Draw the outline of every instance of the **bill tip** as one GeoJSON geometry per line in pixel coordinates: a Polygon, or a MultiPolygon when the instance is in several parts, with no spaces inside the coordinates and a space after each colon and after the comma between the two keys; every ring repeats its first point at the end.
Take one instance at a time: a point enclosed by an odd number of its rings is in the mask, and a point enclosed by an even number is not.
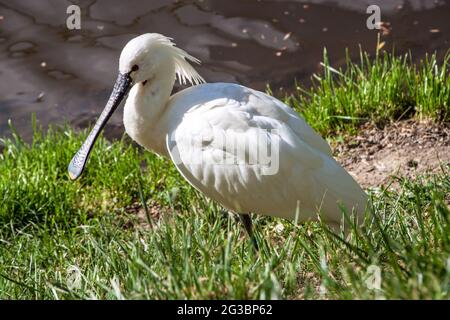
{"type": "Polygon", "coordinates": [[[76,180],[80,177],[81,173],[82,172],[74,172],[73,168],[70,167],[72,166],[69,166],[68,171],[69,177],[72,181],[76,180]]]}
{"type": "Polygon", "coordinates": [[[72,181],[76,180],[78,177],[78,176],[69,171],[69,176],[72,181]]]}

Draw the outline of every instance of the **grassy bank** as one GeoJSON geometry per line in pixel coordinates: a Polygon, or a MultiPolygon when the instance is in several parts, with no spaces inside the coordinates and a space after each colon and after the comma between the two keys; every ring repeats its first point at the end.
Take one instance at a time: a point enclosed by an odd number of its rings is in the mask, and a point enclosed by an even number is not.
{"type": "MultiPolygon", "coordinates": [[[[318,223],[299,225],[276,219],[255,217],[256,231],[261,250],[259,255],[255,254],[239,222],[192,188],[179,175],[169,161],[139,150],[123,140],[111,143],[102,138],[98,141],[82,179],[76,182],[68,181],[67,164],[86,136],[67,128],[59,128],[44,133],[37,129],[32,144],[24,143],[18,135],[2,141],[4,147],[0,159],[0,298],[112,298],[335,298],[342,299],[365,298],[450,298],[450,212],[448,207],[450,190],[450,168],[443,166],[440,173],[411,180],[398,178],[399,189],[395,191],[387,186],[371,192],[376,213],[368,218],[363,229],[353,232],[347,241],[333,235],[318,223]],[[381,271],[380,289],[367,275],[381,271]]],[[[450,84],[447,65],[438,65],[433,59],[417,67],[410,65],[407,58],[380,57],[380,61],[350,64],[344,73],[333,69],[325,63],[325,74],[317,77],[316,86],[308,91],[301,90],[288,101],[301,111],[312,125],[323,134],[355,130],[362,117],[381,122],[396,119],[401,116],[430,117],[437,121],[448,120],[450,84]]]]}
{"type": "Polygon", "coordinates": [[[328,135],[348,131],[354,132],[362,122],[373,121],[381,124],[386,122],[399,120],[413,117],[419,119],[430,118],[439,121],[450,121],[450,52],[444,59],[443,63],[438,62],[435,55],[427,56],[417,64],[413,64],[413,59],[409,54],[401,57],[380,52],[376,53],[375,57],[370,57],[368,53],[361,52],[359,60],[355,63],[347,56],[346,66],[338,70],[330,66],[326,51],[324,51],[323,73],[313,77],[313,87],[306,89],[298,86],[295,94],[287,99],[287,103],[299,111],[314,128],[324,135],[328,135]]]}

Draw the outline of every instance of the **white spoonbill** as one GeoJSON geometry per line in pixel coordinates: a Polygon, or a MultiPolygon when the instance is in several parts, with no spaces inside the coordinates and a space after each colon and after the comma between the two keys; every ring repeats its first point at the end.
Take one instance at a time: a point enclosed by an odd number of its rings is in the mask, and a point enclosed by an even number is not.
{"type": "Polygon", "coordinates": [[[228,83],[215,83],[201,84],[205,81],[188,62],[199,63],[197,59],[175,46],[171,39],[159,34],[149,33],[137,37],[128,42],[120,55],[119,74],[109,101],[88,137],[69,165],[70,179],[76,179],[81,175],[91,150],[101,130],[124,97],[128,94],[124,111],[124,123],[127,134],[140,145],[158,154],[172,159],[182,176],[193,186],[228,209],[240,215],[251,237],[251,221],[248,214],[252,213],[289,219],[298,217],[300,221],[317,219],[319,211],[323,220],[331,225],[338,226],[342,218],[342,208],[354,212],[361,222],[367,203],[367,195],[354,180],[333,158],[328,144],[306,123],[304,119],[282,102],[266,94],[240,85],[228,83]],[[177,75],[181,83],[189,82],[192,87],[171,95],[177,75]]]}

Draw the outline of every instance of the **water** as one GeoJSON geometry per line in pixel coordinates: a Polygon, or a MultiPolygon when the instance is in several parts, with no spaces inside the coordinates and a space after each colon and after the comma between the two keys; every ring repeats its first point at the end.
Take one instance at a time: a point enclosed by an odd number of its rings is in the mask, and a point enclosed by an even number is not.
{"type": "MultiPolygon", "coordinates": [[[[68,121],[75,127],[85,127],[94,120],[104,106],[117,72],[119,51],[129,39],[144,32],[158,32],[174,38],[178,45],[203,61],[198,70],[209,82],[220,81],[236,82],[261,90],[269,83],[274,89],[291,91],[295,79],[307,86],[312,73],[320,71],[323,47],[327,47],[332,63],[338,67],[344,62],[345,48],[349,48],[352,56],[357,57],[359,43],[367,51],[374,52],[378,32],[366,29],[366,9],[369,4],[378,4],[381,8],[383,21],[390,22],[391,28],[383,38],[389,51],[395,44],[398,54],[410,50],[418,60],[427,52],[437,51],[441,59],[449,48],[450,22],[450,1],[420,0],[362,0],[358,1],[336,0],[285,1],[281,0],[262,1],[224,0],[182,1],[156,0],[148,1],[130,0],[126,1],[114,0],[72,1],[82,7],[82,29],[70,31],[66,28],[66,8],[73,2],[57,0],[0,0],[0,137],[9,134],[8,118],[23,136],[29,137],[31,132],[30,115],[35,112],[41,125],[68,121]]],[[[107,132],[111,137],[122,133],[120,111],[114,116],[107,132]]]]}

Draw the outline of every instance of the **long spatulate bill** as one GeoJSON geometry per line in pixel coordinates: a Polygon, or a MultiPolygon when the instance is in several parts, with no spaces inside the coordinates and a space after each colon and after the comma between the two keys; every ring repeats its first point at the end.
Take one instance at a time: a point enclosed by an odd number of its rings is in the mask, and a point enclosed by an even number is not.
{"type": "Polygon", "coordinates": [[[95,125],[87,138],[81,147],[72,159],[68,167],[69,175],[72,180],[78,179],[81,175],[84,169],[90,153],[100,133],[111,116],[120,104],[129,91],[131,86],[132,80],[129,74],[120,74],[119,74],[110,97],[104,109],[95,124],[95,125]]]}

